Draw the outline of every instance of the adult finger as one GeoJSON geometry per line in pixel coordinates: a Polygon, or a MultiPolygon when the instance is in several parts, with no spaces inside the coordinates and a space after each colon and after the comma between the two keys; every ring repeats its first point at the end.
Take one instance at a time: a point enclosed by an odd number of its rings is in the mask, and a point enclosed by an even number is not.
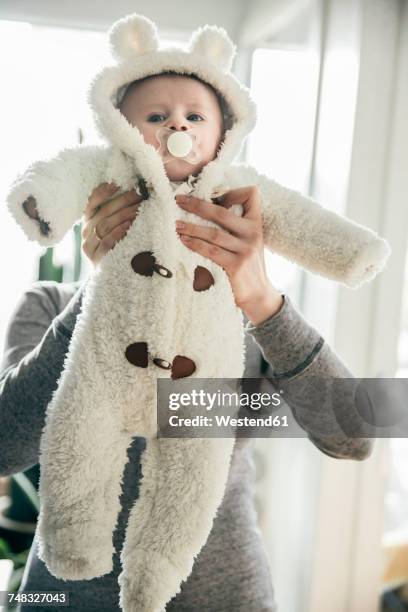
{"type": "Polygon", "coordinates": [[[113,214],[122,208],[124,208],[140,202],[142,201],[142,197],[133,189],[118,195],[107,201],[100,203],[99,208],[95,213],[94,217],[97,223],[100,219],[113,214]]]}
{"type": "Polygon", "coordinates": [[[111,215],[105,216],[99,221],[95,220],[93,232],[101,239],[110,234],[114,228],[120,225],[127,220],[133,220],[138,215],[139,211],[140,203],[136,203],[136,204],[123,208],[111,215]]]}
{"type": "Polygon", "coordinates": [[[127,220],[113,229],[112,232],[101,240],[99,240],[95,234],[93,234],[87,238],[84,239],[82,243],[82,249],[87,257],[89,258],[94,265],[98,263],[103,256],[120,240],[125,236],[132,223],[132,220],[127,220]]]}
{"type": "Polygon", "coordinates": [[[219,246],[207,242],[199,238],[184,236],[180,236],[180,240],[189,248],[198,253],[210,259],[219,265],[227,271],[233,268],[236,264],[238,259],[235,253],[233,253],[219,246]]]}
{"type": "Polygon", "coordinates": [[[260,194],[259,189],[255,186],[247,186],[230,190],[218,198],[216,199],[223,208],[228,208],[236,204],[240,204],[243,206],[244,210],[242,218],[250,219],[256,221],[261,218],[260,194]]]}
{"type": "Polygon", "coordinates": [[[184,210],[195,214],[203,218],[214,222],[227,231],[238,237],[250,240],[253,229],[253,221],[244,219],[233,212],[222,206],[195,197],[178,194],[176,197],[177,204],[184,210]]]}
{"type": "MultiPolygon", "coordinates": [[[[94,232],[95,225],[99,225],[100,221],[105,218],[116,214],[123,209],[127,211],[135,205],[141,202],[141,197],[133,190],[132,190],[119,195],[108,201],[100,205],[100,208],[89,218],[84,219],[85,222],[82,228],[82,237],[85,238],[94,232]]],[[[119,223],[114,221],[123,222],[123,216],[119,215],[118,219],[112,219],[107,229],[111,229],[119,223]]]]}
{"type": "Polygon", "coordinates": [[[91,218],[101,204],[108,199],[114,195],[114,193],[118,191],[119,187],[113,183],[108,183],[104,182],[94,189],[91,194],[88,200],[84,213],[85,218],[91,218]]]}
{"type": "Polygon", "coordinates": [[[131,223],[127,221],[116,227],[106,236],[99,242],[97,248],[99,259],[105,255],[109,251],[117,244],[117,242],[123,239],[130,227],[131,223]]]}
{"type": "Polygon", "coordinates": [[[208,242],[219,246],[233,253],[245,253],[250,248],[249,244],[218,227],[213,226],[211,227],[184,222],[177,221],[176,226],[177,232],[182,236],[186,235],[192,237],[199,238],[208,242]]]}

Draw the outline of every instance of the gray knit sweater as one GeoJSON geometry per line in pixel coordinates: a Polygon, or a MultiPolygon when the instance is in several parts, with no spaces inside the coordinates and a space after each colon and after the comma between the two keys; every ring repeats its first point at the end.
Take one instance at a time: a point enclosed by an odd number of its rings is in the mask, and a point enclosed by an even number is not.
{"type": "MultiPolygon", "coordinates": [[[[51,281],[40,281],[33,284],[19,300],[8,327],[0,372],[0,476],[16,473],[38,463],[40,438],[45,418],[46,408],[57,385],[81,303],[84,284],[78,283],[59,284],[51,281]]],[[[273,612],[277,609],[265,550],[257,524],[255,508],[253,503],[255,471],[252,456],[253,439],[241,438],[236,441],[224,498],[215,518],[208,540],[196,559],[192,572],[178,593],[166,606],[167,612],[273,612]]],[[[258,326],[246,322],[246,362],[245,377],[276,377],[280,383],[304,376],[347,377],[351,375],[314,328],[308,325],[286,296],[281,311],[258,326]],[[266,374],[261,371],[262,363],[268,366],[266,374]]],[[[113,569],[110,574],[87,581],[63,581],[52,576],[37,555],[37,542],[34,538],[20,591],[69,591],[70,609],[76,612],[112,612],[119,609],[119,587],[117,579],[121,569],[119,560],[129,512],[138,496],[141,455],[145,446],[145,438],[133,438],[128,451],[129,460],[124,471],[121,501],[122,508],[113,537],[115,551],[113,569]]],[[[347,438],[339,427],[331,437],[319,438],[309,432],[310,413],[297,408],[295,418],[315,445],[326,454],[336,458],[363,459],[371,454],[373,441],[366,438],[347,438]]],[[[333,421],[333,415],[317,404],[313,413],[313,419],[333,421]]],[[[26,605],[19,608],[22,612],[48,610],[48,607],[26,605]]],[[[344,411],[353,410],[354,406],[343,406],[344,411]]]]}

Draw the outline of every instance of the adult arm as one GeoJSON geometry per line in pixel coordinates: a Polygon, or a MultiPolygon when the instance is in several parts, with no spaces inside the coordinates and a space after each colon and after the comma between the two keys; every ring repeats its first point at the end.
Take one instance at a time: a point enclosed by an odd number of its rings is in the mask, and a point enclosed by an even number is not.
{"type": "Polygon", "coordinates": [[[274,386],[283,391],[283,397],[290,397],[295,388],[297,399],[295,406],[288,402],[297,423],[305,430],[308,437],[323,453],[334,458],[362,460],[370,456],[373,450],[374,443],[372,439],[363,435],[367,432],[367,426],[357,412],[353,392],[357,381],[321,336],[302,316],[295,308],[288,297],[284,295],[284,300],[280,309],[265,320],[255,325],[249,320],[245,326],[245,331],[254,338],[270,368],[267,377],[274,386]],[[340,382],[333,379],[342,379],[343,383],[336,385],[335,410],[333,403],[322,402],[322,389],[327,387],[327,383],[340,382]],[[347,423],[347,431],[353,431],[352,437],[346,434],[339,423],[347,423]],[[299,401],[299,390],[305,402],[299,401]],[[361,432],[361,437],[356,436],[361,432]]]}
{"type": "Polygon", "coordinates": [[[0,476],[10,475],[26,469],[39,462],[39,452],[40,440],[45,420],[46,409],[59,380],[72,333],[81,307],[82,297],[86,282],[82,283],[66,305],[60,310],[61,291],[51,282],[40,281],[33,284],[22,296],[13,313],[8,326],[0,370],[0,476]]]}

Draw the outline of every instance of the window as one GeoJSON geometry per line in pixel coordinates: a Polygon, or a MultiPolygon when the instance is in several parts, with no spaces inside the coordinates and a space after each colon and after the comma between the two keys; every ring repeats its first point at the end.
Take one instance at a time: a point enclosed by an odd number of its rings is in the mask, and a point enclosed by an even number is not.
{"type": "MultiPolygon", "coordinates": [[[[383,541],[385,546],[399,545],[408,542],[408,440],[404,438],[391,438],[388,440],[389,446],[389,475],[386,481],[386,487],[384,501],[384,537],[383,541]]],[[[408,374],[408,257],[405,272],[404,291],[402,309],[401,329],[398,348],[398,370],[396,376],[400,378],[407,378],[408,374]]]]}
{"type": "MultiPolygon", "coordinates": [[[[5,197],[12,180],[33,161],[51,156],[64,147],[74,146],[79,143],[79,128],[86,143],[96,143],[99,139],[93,123],[92,113],[86,101],[86,91],[91,80],[98,70],[111,61],[105,32],[36,26],[27,23],[0,21],[0,68],[3,86],[0,107],[0,156],[2,163],[0,178],[0,192],[3,205],[0,209],[0,272],[3,285],[7,287],[7,293],[3,293],[0,305],[0,350],[2,350],[4,333],[12,310],[26,287],[38,278],[38,260],[45,250],[37,244],[28,241],[9,213],[4,204],[5,197]]],[[[70,231],[55,249],[53,263],[57,265],[64,265],[64,281],[73,280],[74,252],[74,232],[70,231]]],[[[86,276],[90,265],[84,256],[81,277],[86,276]]],[[[168,45],[173,41],[166,39],[163,44],[168,45]]]]}
{"type": "MultiPolygon", "coordinates": [[[[107,60],[103,33],[35,26],[25,23],[0,21],[0,67],[4,89],[1,101],[0,124],[0,156],[2,160],[2,171],[0,177],[0,192],[3,203],[10,184],[17,174],[25,169],[30,162],[55,154],[61,147],[77,145],[79,126],[83,131],[86,139],[90,141],[98,139],[93,128],[91,113],[86,104],[85,93],[88,82],[100,65],[107,60]]],[[[38,257],[45,251],[39,245],[29,242],[3,205],[0,209],[0,241],[1,277],[3,285],[7,287],[7,293],[3,293],[0,309],[0,344],[2,347],[5,326],[19,297],[27,286],[38,278],[38,257]]],[[[66,237],[55,250],[56,264],[73,258],[73,232],[69,232],[66,237]]]]}
{"type": "MultiPolygon", "coordinates": [[[[251,88],[258,110],[258,122],[248,141],[248,162],[260,171],[284,185],[307,194],[309,190],[310,171],[313,146],[319,62],[319,57],[311,48],[294,46],[282,48],[259,48],[254,51],[251,80],[251,88]]],[[[293,264],[267,250],[266,261],[268,273],[279,288],[290,293],[296,303],[300,299],[302,271],[293,264]]]]}

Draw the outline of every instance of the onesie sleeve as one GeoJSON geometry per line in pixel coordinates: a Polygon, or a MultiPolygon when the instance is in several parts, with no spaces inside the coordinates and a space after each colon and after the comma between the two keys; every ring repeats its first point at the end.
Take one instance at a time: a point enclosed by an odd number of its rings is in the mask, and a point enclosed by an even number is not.
{"type": "Polygon", "coordinates": [[[21,297],[10,319],[6,333],[4,349],[0,370],[0,476],[10,475],[26,469],[39,462],[39,449],[42,430],[45,423],[46,408],[59,381],[72,332],[75,326],[76,318],[80,311],[83,294],[87,281],[70,291],[74,293],[61,310],[60,294],[55,284],[38,281],[31,286],[21,297]]]}
{"type": "Polygon", "coordinates": [[[51,246],[58,243],[70,228],[78,222],[86,206],[88,199],[94,188],[105,181],[108,149],[98,145],[82,145],[64,149],[55,156],[45,160],[39,160],[33,163],[13,181],[6,198],[7,208],[29,240],[35,241],[44,246],[51,246]]]}
{"type": "Polygon", "coordinates": [[[373,450],[374,442],[368,435],[368,426],[359,414],[355,402],[355,392],[357,380],[349,371],[316,330],[310,326],[285,295],[283,305],[279,311],[257,326],[248,321],[245,326],[245,332],[254,338],[269,366],[268,380],[277,388],[282,391],[297,423],[304,429],[309,439],[325,454],[334,458],[362,460],[368,458],[373,450]],[[290,400],[296,396],[296,403],[290,400]],[[332,391],[325,394],[326,390],[332,391]]]}
{"type": "Polygon", "coordinates": [[[263,235],[265,247],[316,274],[345,284],[351,287],[357,287],[375,277],[383,268],[390,254],[389,244],[372,230],[326,208],[310,197],[282,185],[268,176],[257,172],[253,167],[246,164],[238,164],[235,169],[239,177],[240,184],[257,186],[260,191],[263,235]]]}

